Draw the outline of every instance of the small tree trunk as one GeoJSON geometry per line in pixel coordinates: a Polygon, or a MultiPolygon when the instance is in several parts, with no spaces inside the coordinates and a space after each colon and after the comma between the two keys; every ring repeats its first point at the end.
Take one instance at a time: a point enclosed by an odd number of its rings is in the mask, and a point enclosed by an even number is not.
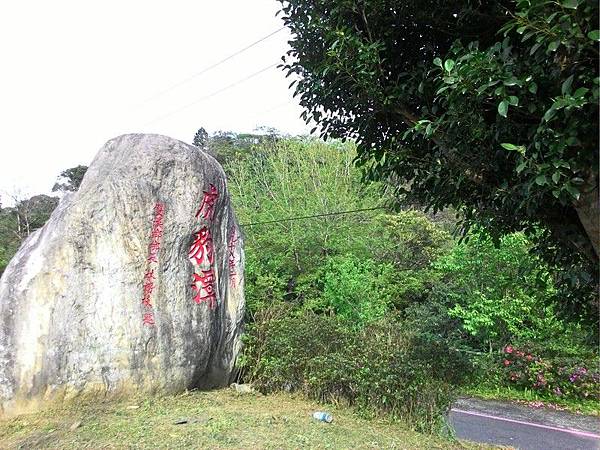
{"type": "Polygon", "coordinates": [[[21,219],[18,211],[16,212],[17,226],[17,232],[19,236],[20,240],[21,239],[23,238],[22,233],[21,219]]]}

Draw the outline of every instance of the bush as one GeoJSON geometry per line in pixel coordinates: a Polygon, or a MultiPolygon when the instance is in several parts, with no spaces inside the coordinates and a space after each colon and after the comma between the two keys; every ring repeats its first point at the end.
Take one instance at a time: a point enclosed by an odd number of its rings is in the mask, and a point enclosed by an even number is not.
{"type": "Polygon", "coordinates": [[[360,328],[366,324],[382,318],[388,313],[395,289],[394,283],[395,273],[393,266],[388,263],[379,263],[369,259],[362,259],[352,255],[330,256],[320,270],[320,277],[321,282],[318,291],[323,293],[316,298],[306,303],[304,308],[316,312],[334,314],[350,328],[360,328]]]}
{"type": "MultiPolygon", "coordinates": [[[[239,221],[245,225],[247,325],[246,348],[240,361],[245,379],[254,382],[263,391],[296,390],[323,401],[343,401],[357,406],[361,411],[402,417],[422,429],[431,429],[447,406],[455,386],[466,382],[466,373],[482,384],[508,384],[532,390],[540,370],[545,379],[562,379],[558,386],[565,396],[587,383],[588,374],[577,372],[578,382],[566,384],[564,374],[551,375],[556,357],[580,357],[594,344],[580,323],[559,318],[560,305],[550,274],[552,268],[530,253],[531,243],[523,233],[513,233],[496,242],[480,231],[471,231],[463,244],[456,243],[447,232],[421,212],[410,210],[391,214],[371,211],[294,221],[280,220],[332,212],[377,207],[390,197],[378,184],[364,185],[352,161],[356,155],[354,145],[298,139],[284,139],[247,146],[243,152],[227,158],[225,168],[239,221]],[[529,368],[522,384],[513,383],[498,356],[507,341],[516,346],[533,342],[549,368],[529,368]]],[[[589,371],[590,365],[573,362],[555,367],[568,367],[570,377],[580,366],[589,371]]]]}
{"type": "Polygon", "coordinates": [[[399,271],[411,270],[415,271],[428,268],[430,264],[452,247],[453,241],[450,234],[437,225],[422,212],[414,210],[406,210],[393,215],[387,214],[378,218],[381,235],[380,240],[384,242],[378,248],[372,249],[380,260],[392,262],[399,271]]]}
{"type": "Polygon", "coordinates": [[[551,395],[573,399],[592,399],[600,400],[600,393],[598,388],[600,380],[600,373],[598,369],[600,362],[600,357],[591,357],[586,359],[571,357],[565,357],[543,358],[536,355],[532,349],[514,347],[508,344],[504,349],[498,365],[501,378],[505,385],[534,390],[542,394],[551,395]]]}
{"type": "Polygon", "coordinates": [[[395,317],[388,318],[367,324],[362,328],[349,328],[335,316],[318,315],[308,311],[298,312],[283,304],[278,304],[256,315],[255,322],[247,328],[245,351],[240,364],[245,371],[245,378],[263,392],[278,390],[296,390],[321,401],[341,401],[357,407],[360,411],[370,414],[387,414],[404,421],[421,431],[437,430],[454,397],[454,387],[468,371],[464,364],[452,359],[453,352],[442,343],[423,340],[395,317]],[[449,374],[450,369],[457,373],[449,374]]]}
{"type": "Polygon", "coordinates": [[[338,352],[340,347],[346,345],[345,331],[333,318],[309,313],[302,314],[292,310],[289,304],[276,303],[270,307],[265,308],[255,315],[255,321],[246,327],[244,352],[239,365],[245,370],[245,378],[257,384],[264,393],[280,390],[301,390],[305,379],[306,369],[311,359],[319,355],[338,352]]]}
{"type": "Polygon", "coordinates": [[[460,326],[476,351],[500,350],[505,343],[511,341],[544,343],[567,331],[567,325],[557,317],[553,296],[555,292],[547,266],[540,260],[529,253],[530,243],[522,233],[513,233],[502,238],[497,246],[485,234],[475,233],[468,242],[457,246],[447,255],[443,256],[434,263],[434,267],[440,274],[440,282],[435,294],[438,301],[448,306],[449,316],[460,321],[460,326]]]}

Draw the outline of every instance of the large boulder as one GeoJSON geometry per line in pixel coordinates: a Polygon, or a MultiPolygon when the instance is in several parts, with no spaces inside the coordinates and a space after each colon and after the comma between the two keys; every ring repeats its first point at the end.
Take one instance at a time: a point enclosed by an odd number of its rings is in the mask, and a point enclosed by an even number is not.
{"type": "Polygon", "coordinates": [[[107,395],[138,391],[166,393],[193,388],[209,388],[229,384],[238,352],[244,311],[242,239],[230,201],[223,170],[215,160],[198,148],[164,136],[132,134],[114,138],[102,148],[90,166],[78,191],[63,198],[45,226],[28,237],[0,279],[0,413],[9,414],[35,409],[49,402],[69,399],[80,394],[107,395]]]}

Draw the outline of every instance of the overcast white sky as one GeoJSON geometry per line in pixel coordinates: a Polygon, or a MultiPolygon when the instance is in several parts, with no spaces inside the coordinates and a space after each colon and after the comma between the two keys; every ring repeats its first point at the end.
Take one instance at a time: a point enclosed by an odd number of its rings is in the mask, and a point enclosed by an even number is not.
{"type": "Polygon", "coordinates": [[[280,60],[287,48],[288,32],[283,30],[217,68],[157,97],[159,93],[281,27],[282,21],[274,16],[280,4],[274,0],[204,0],[199,1],[105,0],[99,1],[63,0],[0,1],[0,195],[6,206],[6,193],[18,190],[27,195],[49,192],[60,171],[81,164],[88,165],[98,150],[108,139],[124,133],[141,132],[161,133],[190,143],[200,125],[210,132],[225,130],[248,132],[260,125],[272,126],[291,134],[307,133],[308,129],[299,117],[301,110],[287,88],[289,81],[275,66],[235,87],[207,99],[203,98],[280,60]],[[187,108],[182,108],[198,100],[202,100],[187,108]]]}

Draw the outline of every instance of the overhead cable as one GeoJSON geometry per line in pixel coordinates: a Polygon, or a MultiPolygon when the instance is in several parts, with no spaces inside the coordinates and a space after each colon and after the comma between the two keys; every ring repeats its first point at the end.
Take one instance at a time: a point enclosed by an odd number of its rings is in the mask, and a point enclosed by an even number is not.
{"type": "Polygon", "coordinates": [[[146,103],[169,92],[174,89],[189,82],[194,79],[217,67],[244,52],[263,41],[276,34],[283,30],[286,27],[281,27],[256,41],[237,51],[221,60],[186,78],[174,84],[143,101],[143,103],[146,103]]]}
{"type": "Polygon", "coordinates": [[[307,216],[299,216],[287,218],[268,221],[259,222],[243,224],[240,224],[240,226],[249,226],[269,224],[285,222],[299,220],[331,216],[335,216],[366,211],[370,211],[382,209],[386,209],[386,206],[377,206],[379,207],[366,208],[354,210],[326,213],[319,214],[307,216]]]}
{"type": "Polygon", "coordinates": [[[209,94],[198,99],[179,108],[175,110],[158,117],[144,124],[145,126],[150,125],[154,123],[169,117],[176,114],[197,104],[201,102],[209,99],[246,81],[278,65],[278,63],[270,65],[239,80],[231,84],[209,94]]]}

